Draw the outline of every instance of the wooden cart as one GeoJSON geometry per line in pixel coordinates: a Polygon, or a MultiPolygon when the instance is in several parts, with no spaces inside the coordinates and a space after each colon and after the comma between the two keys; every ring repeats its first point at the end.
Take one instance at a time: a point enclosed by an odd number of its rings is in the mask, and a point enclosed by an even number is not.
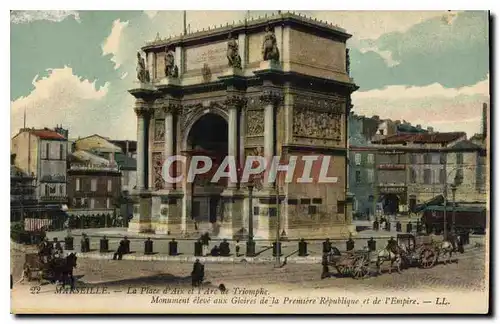
{"type": "Polygon", "coordinates": [[[328,254],[328,265],[335,267],[335,268],[339,274],[351,276],[355,279],[362,278],[369,274],[370,260],[370,251],[349,251],[343,254],[338,254],[332,253],[328,254]]]}
{"type": "Polygon", "coordinates": [[[417,265],[423,268],[431,268],[436,264],[438,256],[438,252],[435,245],[432,240],[428,235],[416,236],[412,234],[397,234],[397,242],[399,246],[404,246],[406,251],[403,255],[403,260],[406,266],[412,266],[417,265]]]}
{"type": "Polygon", "coordinates": [[[44,274],[46,268],[44,263],[41,260],[38,254],[39,253],[28,253],[25,255],[25,259],[24,268],[26,272],[27,280],[30,281],[34,279],[41,281],[44,274]]]}

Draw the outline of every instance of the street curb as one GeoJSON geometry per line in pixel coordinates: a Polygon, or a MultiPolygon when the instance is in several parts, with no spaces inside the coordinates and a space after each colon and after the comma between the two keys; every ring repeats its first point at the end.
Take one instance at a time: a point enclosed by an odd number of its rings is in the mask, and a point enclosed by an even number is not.
{"type": "MultiPolygon", "coordinates": [[[[268,263],[273,262],[277,259],[274,257],[217,257],[207,256],[203,257],[191,256],[171,256],[158,254],[156,255],[123,255],[122,260],[143,261],[160,261],[186,263],[192,263],[198,260],[204,263],[225,263],[229,264],[248,263],[268,263]]],[[[76,254],[78,258],[87,259],[104,260],[108,260],[112,261],[114,253],[97,253],[93,252],[87,253],[82,253],[78,252],[76,254]]],[[[313,257],[310,256],[306,257],[292,257],[286,258],[286,263],[295,263],[312,264],[321,263],[322,257],[316,256],[313,257]]],[[[280,258],[284,261],[285,257],[280,258]]]]}
{"type": "MultiPolygon", "coordinates": [[[[253,264],[262,263],[271,263],[276,261],[276,257],[217,257],[207,256],[203,257],[189,256],[172,256],[161,254],[150,255],[138,254],[130,254],[126,255],[123,255],[122,260],[137,261],[160,261],[182,263],[192,263],[198,260],[204,263],[234,264],[255,263],[253,264]]],[[[295,264],[321,264],[322,260],[322,256],[290,257],[287,258],[283,256],[281,258],[282,262],[286,260],[286,263],[295,264]]],[[[85,253],[77,252],[76,256],[83,259],[106,260],[113,261],[113,252],[104,253],[94,252],[89,252],[85,253]]],[[[471,248],[465,250],[465,253],[480,250],[480,248],[471,247],[471,248]]],[[[67,251],[66,253],[71,253],[71,251],[67,251]]]]}

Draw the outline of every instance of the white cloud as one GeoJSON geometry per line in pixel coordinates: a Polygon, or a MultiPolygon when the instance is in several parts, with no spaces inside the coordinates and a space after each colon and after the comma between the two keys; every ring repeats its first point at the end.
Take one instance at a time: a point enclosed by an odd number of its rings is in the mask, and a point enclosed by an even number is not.
{"type": "Polygon", "coordinates": [[[80,18],[77,11],[65,10],[46,11],[36,10],[31,11],[11,11],[11,22],[17,24],[25,23],[29,23],[33,21],[42,20],[46,20],[56,22],[60,22],[69,17],[73,17],[76,21],[80,22],[80,18]]]}
{"type": "Polygon", "coordinates": [[[361,47],[360,52],[364,54],[371,51],[376,53],[380,55],[384,60],[389,67],[392,67],[400,64],[400,62],[393,59],[392,56],[392,52],[388,51],[382,51],[375,47],[369,47],[367,48],[362,48],[361,47]]]}
{"type": "Polygon", "coordinates": [[[121,36],[124,28],[128,26],[129,22],[127,21],[122,22],[119,18],[113,22],[112,29],[110,35],[106,39],[102,45],[102,49],[103,55],[111,54],[112,56],[110,60],[115,63],[115,69],[118,69],[121,63],[117,59],[115,55],[119,49],[121,36]]]}
{"type": "Polygon", "coordinates": [[[120,78],[121,80],[125,79],[128,75],[128,72],[124,72],[124,74],[123,72],[120,78]]]}
{"type": "Polygon", "coordinates": [[[489,77],[475,85],[459,88],[446,88],[437,83],[422,87],[412,86],[390,86],[380,90],[374,90],[353,93],[352,98],[354,106],[354,111],[358,114],[370,116],[375,115],[385,118],[397,119],[410,121],[414,124],[418,124],[435,127],[437,131],[465,131],[470,136],[480,131],[482,108],[484,102],[489,103],[489,77]]]}
{"type": "Polygon", "coordinates": [[[150,18],[151,19],[152,19],[158,14],[158,10],[147,10],[143,12],[150,18]]]}
{"type": "Polygon", "coordinates": [[[24,111],[26,110],[27,118],[27,125],[30,127],[47,127],[62,123],[65,127],[82,132],[88,127],[92,125],[92,119],[105,118],[102,111],[98,111],[97,105],[90,109],[88,108],[99,102],[108,94],[109,82],[101,87],[97,88],[96,83],[74,75],[71,68],[65,66],[64,68],[54,69],[49,69],[49,75],[41,79],[34,78],[33,83],[34,89],[28,96],[19,98],[11,103],[11,133],[14,134],[22,127],[24,111]]]}

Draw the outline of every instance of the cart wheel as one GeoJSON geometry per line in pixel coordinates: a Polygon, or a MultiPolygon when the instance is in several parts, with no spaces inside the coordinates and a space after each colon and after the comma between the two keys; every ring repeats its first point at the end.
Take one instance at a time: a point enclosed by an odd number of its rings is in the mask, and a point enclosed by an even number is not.
{"type": "Polygon", "coordinates": [[[357,279],[365,277],[368,273],[369,265],[369,260],[363,257],[358,257],[354,262],[353,266],[352,275],[354,279],[357,279]]]}
{"type": "Polygon", "coordinates": [[[343,276],[344,275],[346,274],[346,267],[343,265],[337,265],[336,268],[339,274],[343,276]]]}
{"type": "Polygon", "coordinates": [[[424,248],[421,253],[420,256],[420,265],[424,268],[430,268],[434,266],[436,261],[436,252],[433,250],[429,248],[424,248]]]}

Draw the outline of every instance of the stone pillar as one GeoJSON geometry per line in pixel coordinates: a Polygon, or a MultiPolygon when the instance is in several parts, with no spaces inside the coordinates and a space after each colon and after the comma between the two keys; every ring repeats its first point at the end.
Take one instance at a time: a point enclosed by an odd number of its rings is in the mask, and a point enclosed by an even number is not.
{"type": "MultiPolygon", "coordinates": [[[[260,97],[261,104],[264,106],[264,156],[268,164],[271,163],[275,153],[275,143],[276,139],[275,134],[275,108],[279,103],[281,98],[279,94],[275,92],[266,90],[260,97]]],[[[264,189],[270,189],[274,188],[274,183],[272,183],[265,178],[264,185],[264,189]]]]}
{"type": "MultiPolygon", "coordinates": [[[[228,178],[228,184],[226,189],[222,194],[224,207],[223,212],[223,217],[221,221],[221,227],[219,237],[232,239],[233,235],[242,228],[243,224],[242,218],[243,200],[243,195],[238,188],[238,183],[232,182],[228,178]]],[[[229,112],[228,125],[228,156],[234,157],[237,166],[238,164],[239,157],[238,146],[238,130],[239,126],[238,117],[238,111],[245,105],[245,98],[236,95],[229,94],[225,102],[229,112]]]]}
{"type": "Polygon", "coordinates": [[[137,115],[137,184],[136,186],[138,191],[142,191],[145,189],[146,179],[146,153],[147,147],[146,142],[148,139],[148,120],[150,112],[149,108],[146,102],[142,99],[136,99],[136,103],[134,109],[137,115]]]}
{"type": "MultiPolygon", "coordinates": [[[[165,129],[164,152],[164,160],[168,159],[167,158],[175,155],[174,142],[174,134],[175,130],[174,123],[174,114],[176,110],[176,106],[172,104],[167,105],[169,106],[164,107],[165,113],[165,129]]],[[[174,187],[173,183],[165,181],[165,190],[172,190],[174,187]]]]}
{"type": "Polygon", "coordinates": [[[179,77],[184,73],[184,65],[182,51],[182,47],[178,46],[175,49],[175,55],[174,60],[175,58],[175,63],[178,67],[179,77]]]}

